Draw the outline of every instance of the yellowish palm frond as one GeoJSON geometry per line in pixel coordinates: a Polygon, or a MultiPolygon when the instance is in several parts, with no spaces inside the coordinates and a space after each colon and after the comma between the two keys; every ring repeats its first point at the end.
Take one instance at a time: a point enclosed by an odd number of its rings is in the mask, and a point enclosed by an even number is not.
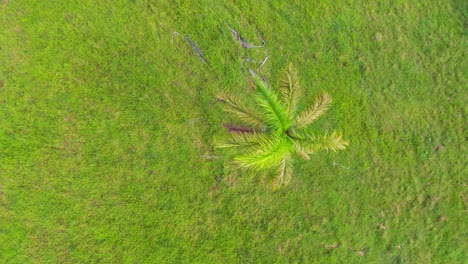
{"type": "Polygon", "coordinates": [[[291,179],[292,179],[293,171],[293,162],[292,158],[288,155],[285,155],[281,160],[278,167],[278,173],[277,177],[274,182],[275,183],[275,187],[279,187],[283,186],[288,185],[291,179]]]}
{"type": "Polygon", "coordinates": [[[342,135],[335,132],[319,136],[311,135],[305,135],[305,140],[302,146],[305,153],[312,154],[319,150],[336,151],[344,149],[350,144],[342,138],[342,135]]]}
{"type": "Polygon", "coordinates": [[[303,128],[307,126],[313,122],[327,111],[332,101],[331,97],[327,92],[323,92],[317,95],[312,105],[305,109],[297,118],[293,126],[295,129],[299,129],[303,128]]]}
{"type": "Polygon", "coordinates": [[[215,147],[218,148],[236,148],[240,150],[242,150],[241,149],[245,151],[247,149],[255,146],[259,146],[266,136],[265,134],[251,133],[236,133],[234,134],[229,134],[229,136],[227,136],[221,139],[215,140],[215,147]]]}
{"type": "Polygon", "coordinates": [[[239,119],[243,123],[248,126],[252,127],[254,129],[262,129],[266,126],[259,115],[253,110],[246,107],[242,105],[236,97],[230,95],[224,94],[219,94],[218,99],[225,103],[223,111],[231,113],[239,119]]]}
{"type": "Polygon", "coordinates": [[[295,114],[300,95],[300,88],[297,71],[291,62],[289,66],[283,73],[283,77],[280,81],[280,87],[282,99],[285,104],[286,108],[287,108],[288,114],[291,118],[295,114]]]}

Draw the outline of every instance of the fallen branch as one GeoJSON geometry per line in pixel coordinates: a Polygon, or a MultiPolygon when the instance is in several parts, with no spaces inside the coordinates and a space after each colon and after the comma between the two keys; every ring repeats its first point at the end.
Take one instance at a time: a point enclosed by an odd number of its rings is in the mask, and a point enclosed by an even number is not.
{"type": "MultiPolygon", "coordinates": [[[[261,80],[265,83],[266,86],[269,90],[269,85],[265,78],[264,77],[260,75],[261,76],[259,76],[261,80]]],[[[250,69],[248,70],[250,74],[254,77],[257,77],[258,76],[255,72],[254,70],[250,69]]]]}
{"type": "Polygon", "coordinates": [[[253,129],[244,127],[240,127],[234,126],[230,124],[224,124],[224,127],[229,131],[227,132],[234,133],[253,133],[256,131],[253,129]]]}
{"type": "Polygon", "coordinates": [[[171,34],[171,42],[173,42],[173,38],[174,34],[176,34],[182,37],[190,44],[192,48],[196,53],[202,61],[208,64],[209,64],[207,60],[206,60],[198,47],[194,42],[190,40],[188,36],[184,36],[181,34],[175,31],[171,34]]]}
{"type": "Polygon", "coordinates": [[[243,39],[239,33],[229,26],[229,24],[227,25],[229,29],[238,41],[239,41],[243,48],[260,48],[265,46],[266,45],[266,41],[262,38],[260,36],[260,40],[261,38],[263,44],[260,46],[256,46],[248,43],[243,39]]]}

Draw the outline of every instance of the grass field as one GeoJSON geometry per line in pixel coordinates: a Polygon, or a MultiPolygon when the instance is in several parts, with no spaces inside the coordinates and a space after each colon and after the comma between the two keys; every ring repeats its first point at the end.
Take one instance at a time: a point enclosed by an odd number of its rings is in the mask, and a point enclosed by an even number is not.
{"type": "Polygon", "coordinates": [[[1,0],[0,5],[0,263],[384,263],[463,263],[467,258],[467,138],[466,130],[468,49],[467,6],[463,0],[387,1],[169,1],[133,0],[73,1],[1,0]],[[344,151],[333,153],[317,153],[307,162],[298,160],[291,185],[273,191],[266,175],[231,170],[227,165],[226,153],[213,148],[213,139],[226,132],[222,125],[229,119],[216,101],[217,92],[224,91],[249,100],[252,90],[249,86],[247,69],[260,63],[243,63],[244,58],[262,61],[266,56],[270,57],[261,70],[272,87],[278,86],[278,75],[291,61],[297,67],[303,91],[302,102],[310,102],[316,92],[327,91],[334,99],[331,109],[312,126],[315,131],[340,130],[351,145],[344,151]],[[243,49],[228,29],[228,23],[249,42],[258,45],[262,36],[268,44],[262,49],[243,49]],[[185,40],[177,35],[171,40],[173,30],[190,37],[210,64],[203,63],[185,40]]]}

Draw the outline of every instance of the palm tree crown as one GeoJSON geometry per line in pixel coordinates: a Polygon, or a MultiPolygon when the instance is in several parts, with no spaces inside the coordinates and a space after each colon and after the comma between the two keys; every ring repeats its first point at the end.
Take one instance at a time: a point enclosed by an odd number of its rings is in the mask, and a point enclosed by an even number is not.
{"type": "Polygon", "coordinates": [[[327,111],[332,101],[331,97],[325,92],[318,94],[311,105],[302,110],[297,109],[300,96],[300,86],[295,68],[291,63],[285,71],[280,83],[280,97],[268,88],[261,78],[253,74],[253,79],[256,86],[255,99],[259,107],[258,111],[245,106],[234,96],[223,94],[218,97],[224,103],[224,110],[234,115],[246,127],[227,126],[232,133],[216,144],[216,148],[229,148],[237,150],[238,155],[233,160],[243,168],[251,168],[257,170],[275,168],[277,172],[276,184],[280,186],[288,184],[292,176],[293,155],[298,155],[309,161],[309,155],[319,150],[331,150],[335,151],[344,149],[348,144],[340,135],[335,132],[318,136],[305,131],[308,126],[327,111]]]}

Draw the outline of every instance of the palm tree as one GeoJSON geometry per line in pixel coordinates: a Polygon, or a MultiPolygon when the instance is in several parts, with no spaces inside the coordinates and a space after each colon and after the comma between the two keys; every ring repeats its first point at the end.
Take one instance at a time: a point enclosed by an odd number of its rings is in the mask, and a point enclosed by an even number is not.
{"type": "Polygon", "coordinates": [[[277,175],[275,181],[278,186],[287,185],[292,177],[293,161],[294,156],[299,156],[309,161],[309,156],[319,150],[330,150],[335,151],[344,149],[348,144],[339,134],[335,132],[318,135],[310,133],[306,129],[309,125],[326,112],[330,105],[332,98],[325,92],[318,94],[311,105],[302,110],[298,109],[298,104],[300,97],[300,89],[296,71],[291,63],[288,68],[284,71],[284,75],[280,83],[281,96],[280,97],[266,86],[265,82],[258,76],[252,74],[256,89],[254,97],[258,106],[257,110],[244,106],[236,97],[224,94],[220,95],[218,99],[224,103],[224,110],[234,115],[243,126],[225,125],[231,133],[225,138],[216,143],[216,148],[228,148],[236,150],[235,163],[244,168],[249,168],[257,170],[270,169],[276,169],[277,175]]]}

